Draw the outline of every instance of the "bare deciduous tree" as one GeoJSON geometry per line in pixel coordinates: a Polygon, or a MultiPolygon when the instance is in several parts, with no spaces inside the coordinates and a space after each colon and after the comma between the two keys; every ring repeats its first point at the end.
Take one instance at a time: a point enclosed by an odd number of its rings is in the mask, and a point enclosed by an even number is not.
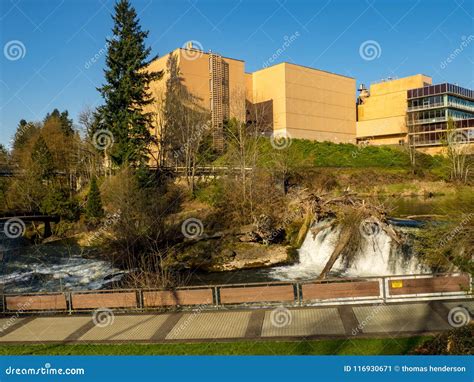
{"type": "Polygon", "coordinates": [[[194,193],[195,187],[196,171],[203,157],[202,152],[206,138],[210,132],[210,114],[202,105],[202,101],[190,92],[183,83],[177,63],[176,55],[170,55],[167,63],[166,78],[166,89],[162,104],[156,117],[159,125],[160,162],[167,165],[174,164],[183,166],[187,185],[191,193],[194,193]]]}
{"type": "Polygon", "coordinates": [[[449,161],[451,173],[451,179],[455,181],[467,182],[471,164],[470,161],[468,139],[469,141],[468,131],[457,130],[454,121],[450,118],[447,124],[446,140],[445,144],[447,151],[447,156],[449,161]]]}

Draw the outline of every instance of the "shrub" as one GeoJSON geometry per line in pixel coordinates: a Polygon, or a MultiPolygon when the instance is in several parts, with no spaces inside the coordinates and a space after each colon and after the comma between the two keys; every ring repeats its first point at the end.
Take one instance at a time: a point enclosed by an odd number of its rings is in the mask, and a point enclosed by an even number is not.
{"type": "Polygon", "coordinates": [[[454,329],[446,333],[438,334],[434,338],[427,341],[418,347],[413,352],[413,354],[424,355],[474,355],[474,324],[470,324],[468,325],[454,329]]]}
{"type": "Polygon", "coordinates": [[[103,211],[101,196],[99,188],[97,184],[97,181],[95,177],[92,177],[90,187],[89,193],[87,198],[86,213],[86,217],[90,220],[94,220],[102,218],[104,215],[104,209],[103,211]]]}
{"type": "Polygon", "coordinates": [[[78,220],[80,213],[80,207],[76,199],[70,197],[64,190],[57,188],[53,188],[49,190],[49,191],[41,202],[41,206],[40,208],[41,212],[50,215],[58,215],[62,218],[70,221],[74,221],[78,220]]]}
{"type": "Polygon", "coordinates": [[[197,189],[195,195],[197,200],[202,201],[200,202],[206,203],[212,206],[216,206],[222,198],[224,191],[222,181],[217,180],[213,180],[213,181],[205,185],[200,185],[197,189]]]}

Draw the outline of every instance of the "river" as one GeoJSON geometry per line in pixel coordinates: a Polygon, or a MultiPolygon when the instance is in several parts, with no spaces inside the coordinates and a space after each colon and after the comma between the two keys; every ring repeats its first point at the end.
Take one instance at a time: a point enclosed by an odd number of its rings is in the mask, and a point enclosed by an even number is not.
{"type": "Polygon", "coordinates": [[[30,245],[24,238],[11,239],[6,237],[0,225],[0,252],[2,256],[0,279],[0,284],[3,284],[6,293],[72,290],[84,290],[105,288],[120,280],[123,274],[119,269],[113,267],[109,262],[96,259],[79,247],[62,243],[58,244],[30,245]]]}
{"type": "MultiPolygon", "coordinates": [[[[0,226],[0,252],[3,256],[1,266],[0,281],[6,293],[72,290],[105,289],[119,284],[124,274],[108,262],[97,258],[77,246],[61,244],[30,245],[23,239],[10,239],[6,238],[0,226]]],[[[191,273],[188,284],[194,285],[240,283],[311,279],[317,277],[324,266],[335,243],[336,231],[324,230],[315,237],[309,233],[299,251],[299,262],[293,265],[276,267],[212,273],[198,272],[191,273]]],[[[368,276],[398,274],[426,273],[430,271],[422,266],[408,248],[395,250],[388,237],[383,233],[365,241],[356,260],[349,265],[340,259],[334,266],[330,276],[368,276]]],[[[447,215],[455,206],[458,210],[464,206],[472,206],[473,195],[456,195],[447,197],[382,199],[393,206],[391,216],[424,215],[428,214],[447,215]]],[[[416,235],[417,228],[403,228],[405,235],[416,235]]]]}

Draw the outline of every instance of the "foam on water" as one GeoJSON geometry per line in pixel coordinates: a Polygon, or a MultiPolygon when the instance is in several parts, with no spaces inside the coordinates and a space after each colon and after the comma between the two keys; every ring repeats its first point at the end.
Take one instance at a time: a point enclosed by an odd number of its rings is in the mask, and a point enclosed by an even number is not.
{"type": "Polygon", "coordinates": [[[118,281],[123,277],[124,272],[112,266],[110,262],[85,256],[78,247],[70,247],[59,245],[48,245],[30,246],[21,239],[9,239],[0,233],[0,250],[3,255],[0,271],[0,284],[4,284],[4,290],[10,293],[70,290],[91,290],[105,288],[118,281]]]}
{"type": "MultiPolygon", "coordinates": [[[[429,270],[422,266],[409,247],[403,247],[391,241],[393,240],[383,230],[371,236],[362,236],[361,246],[357,253],[353,256],[353,260],[349,262],[339,257],[331,270],[330,274],[334,275],[355,277],[360,276],[383,276],[399,274],[408,274],[429,273],[429,270]]],[[[316,236],[309,230],[299,251],[299,262],[295,265],[274,268],[269,273],[271,277],[277,280],[284,280],[311,279],[319,276],[333,252],[339,237],[340,229],[328,227],[320,231],[316,236]]],[[[315,229],[325,225],[327,220],[314,224],[315,229]]]]}

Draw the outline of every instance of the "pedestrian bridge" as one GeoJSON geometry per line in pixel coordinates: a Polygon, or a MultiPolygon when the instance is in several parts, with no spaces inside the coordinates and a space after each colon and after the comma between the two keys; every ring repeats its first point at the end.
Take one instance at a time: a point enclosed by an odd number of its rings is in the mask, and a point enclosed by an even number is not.
{"type": "Polygon", "coordinates": [[[30,212],[25,212],[18,211],[14,212],[10,212],[7,214],[0,214],[0,224],[3,228],[4,233],[9,237],[18,237],[22,235],[25,231],[26,223],[33,222],[40,222],[44,223],[44,232],[43,237],[46,238],[52,235],[51,223],[57,223],[60,221],[60,217],[56,215],[51,215],[37,214],[30,212]]]}
{"type": "Polygon", "coordinates": [[[431,334],[467,325],[471,320],[474,303],[471,293],[471,276],[462,274],[401,276],[346,280],[330,280],[313,282],[253,284],[179,288],[175,290],[144,290],[84,291],[3,296],[5,317],[0,319],[0,344],[51,343],[164,343],[198,341],[280,340],[285,339],[294,340],[328,338],[377,338],[431,334]]]}

